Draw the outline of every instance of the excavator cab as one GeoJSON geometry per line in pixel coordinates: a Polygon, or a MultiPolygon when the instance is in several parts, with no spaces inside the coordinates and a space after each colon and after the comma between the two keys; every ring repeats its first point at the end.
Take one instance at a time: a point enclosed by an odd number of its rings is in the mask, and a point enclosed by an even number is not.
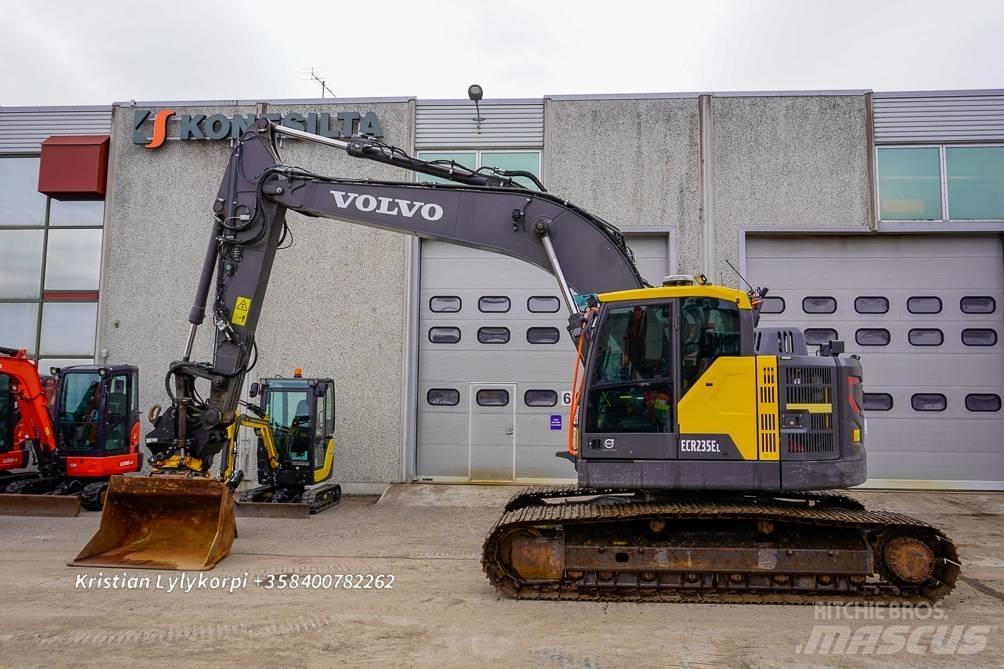
{"type": "Polygon", "coordinates": [[[3,472],[10,469],[21,468],[25,466],[26,462],[25,451],[15,448],[15,432],[18,420],[15,401],[11,387],[11,379],[5,375],[0,375],[0,488],[3,484],[3,472]]]}
{"type": "Polygon", "coordinates": [[[55,423],[60,453],[66,460],[67,472],[73,476],[96,478],[137,471],[142,467],[142,455],[138,449],[140,426],[138,399],[138,368],[129,365],[101,366],[72,366],[57,371],[58,383],[53,403],[55,423]]]}
{"type": "Polygon", "coordinates": [[[326,481],[331,477],[333,460],[334,386],[332,379],[308,379],[295,377],[264,379],[258,384],[261,395],[260,407],[267,418],[273,438],[278,468],[269,467],[269,455],[263,441],[259,439],[258,458],[258,483],[298,488],[326,481]]]}

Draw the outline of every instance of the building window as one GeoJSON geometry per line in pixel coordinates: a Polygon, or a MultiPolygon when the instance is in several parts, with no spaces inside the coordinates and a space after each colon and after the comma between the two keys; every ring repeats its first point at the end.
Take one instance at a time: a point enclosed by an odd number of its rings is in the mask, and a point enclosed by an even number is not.
{"type": "Polygon", "coordinates": [[[534,344],[554,344],[558,342],[560,338],[560,333],[558,329],[553,327],[532,327],[527,330],[526,336],[529,343],[534,344]]]}
{"type": "Polygon", "coordinates": [[[907,309],[912,314],[936,314],[942,312],[942,303],[939,297],[925,296],[923,297],[910,297],[907,302],[907,309]]]}
{"type": "Polygon", "coordinates": [[[960,308],[963,313],[972,314],[987,314],[994,313],[996,309],[996,303],[993,297],[985,296],[966,296],[960,299],[960,308]]]}
{"type": "MultiPolygon", "coordinates": [[[[501,150],[479,151],[420,151],[417,156],[423,160],[435,161],[445,167],[453,165],[464,167],[472,171],[477,169],[491,167],[507,170],[528,172],[539,178],[541,174],[541,152],[537,150],[501,150]]],[[[418,174],[416,179],[422,183],[456,183],[428,175],[418,174]]],[[[531,180],[525,177],[514,177],[515,182],[533,190],[538,190],[531,180]]]]}
{"type": "Polygon", "coordinates": [[[455,313],[460,311],[462,307],[462,301],[460,297],[454,296],[435,296],[430,298],[429,307],[431,312],[442,313],[455,313]]]}
{"type": "Polygon", "coordinates": [[[955,146],[893,147],[880,147],[877,153],[880,220],[889,221],[941,221],[1004,220],[1004,146],[955,146]]]}
{"type": "Polygon", "coordinates": [[[458,343],[461,339],[461,332],[459,328],[455,327],[433,327],[429,329],[428,336],[430,342],[436,344],[451,344],[458,343]]]}
{"type": "Polygon", "coordinates": [[[945,147],[948,205],[948,218],[952,220],[987,220],[1004,219],[1004,146],[994,147],[945,147]]]}
{"type": "Polygon", "coordinates": [[[893,399],[891,395],[887,393],[863,393],[863,409],[867,411],[890,411],[893,407],[893,399]]]}
{"type": "Polygon", "coordinates": [[[94,358],[101,261],[104,202],[61,202],[37,193],[39,162],[37,157],[0,158],[0,345],[26,349],[35,361],[42,355],[65,366],[92,363],[94,358]]]}
{"type": "Polygon", "coordinates": [[[973,412],[995,412],[1000,411],[1002,403],[1000,395],[990,393],[984,394],[980,394],[968,394],[965,399],[965,405],[967,410],[973,412]]]}
{"type": "Polygon", "coordinates": [[[480,298],[478,303],[479,311],[486,313],[507,313],[510,309],[510,301],[508,297],[502,296],[486,296],[480,298]]]}
{"type": "Polygon", "coordinates": [[[943,218],[941,195],[941,164],[939,148],[897,148],[879,148],[878,155],[879,197],[880,219],[885,220],[939,220],[943,218]]]}
{"type": "Polygon", "coordinates": [[[805,297],[802,302],[803,311],[808,314],[831,314],[835,312],[837,307],[836,299],[830,297],[805,297]]]}
{"type": "Polygon", "coordinates": [[[557,393],[553,390],[532,390],[525,391],[524,398],[525,406],[534,407],[554,407],[557,403],[557,393]]]}
{"type": "Polygon", "coordinates": [[[943,334],[940,329],[932,328],[916,328],[910,330],[908,334],[909,343],[914,346],[940,346],[943,342],[943,334]]]}
{"type": "Polygon", "coordinates": [[[888,330],[881,328],[863,328],[856,331],[855,336],[855,340],[858,345],[865,346],[885,346],[889,344],[890,340],[890,334],[888,330]]]}
{"type": "Polygon", "coordinates": [[[887,298],[879,296],[862,296],[856,298],[854,304],[855,312],[863,314],[883,314],[888,312],[889,308],[889,302],[887,298]]]}
{"type": "Polygon", "coordinates": [[[509,402],[509,394],[507,390],[503,389],[480,389],[476,395],[476,401],[479,406],[498,407],[508,406],[509,402]]]}
{"type": "Polygon", "coordinates": [[[459,404],[460,394],[458,390],[454,389],[434,389],[427,391],[427,404],[435,406],[455,406],[459,404]]]}
{"type": "Polygon", "coordinates": [[[809,328],[804,331],[805,339],[807,345],[822,345],[838,339],[838,334],[836,330],[829,328],[809,328]]]}
{"type": "Polygon", "coordinates": [[[997,334],[995,330],[987,328],[972,328],[968,329],[964,329],[961,334],[962,343],[967,346],[994,346],[997,342],[997,334]]]}
{"type": "Polygon", "coordinates": [[[477,334],[479,343],[488,344],[504,344],[509,342],[510,336],[510,332],[508,328],[504,327],[480,327],[477,334]]]}
{"type": "Polygon", "coordinates": [[[942,394],[938,393],[918,393],[911,396],[911,406],[916,411],[942,411],[946,409],[947,405],[946,397],[942,394]]]}
{"type": "Polygon", "coordinates": [[[782,297],[772,296],[763,298],[760,308],[760,314],[778,314],[783,313],[786,307],[786,303],[782,297]]]}
{"type": "Polygon", "coordinates": [[[527,302],[527,310],[533,313],[556,313],[560,308],[560,302],[557,297],[549,296],[531,296],[527,302]]]}

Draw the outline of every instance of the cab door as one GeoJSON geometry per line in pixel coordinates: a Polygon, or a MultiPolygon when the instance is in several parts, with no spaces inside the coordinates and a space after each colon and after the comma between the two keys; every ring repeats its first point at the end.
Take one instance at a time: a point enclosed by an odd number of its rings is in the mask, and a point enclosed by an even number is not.
{"type": "Polygon", "coordinates": [[[335,419],[335,393],[332,381],[319,381],[315,387],[317,394],[315,405],[313,453],[313,482],[318,483],[330,478],[332,471],[334,445],[333,440],[333,435],[335,419]]]}
{"type": "Polygon", "coordinates": [[[677,449],[678,349],[676,330],[676,299],[607,303],[602,311],[589,362],[587,386],[584,402],[582,456],[587,459],[659,460],[676,458],[677,449]]]}

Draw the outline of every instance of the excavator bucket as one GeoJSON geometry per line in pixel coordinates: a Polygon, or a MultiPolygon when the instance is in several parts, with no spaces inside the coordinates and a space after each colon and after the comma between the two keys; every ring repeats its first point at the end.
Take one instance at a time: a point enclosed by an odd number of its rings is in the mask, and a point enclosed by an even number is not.
{"type": "Polygon", "coordinates": [[[191,571],[211,569],[228,554],[236,535],[235,504],[229,488],[221,482],[209,479],[168,476],[135,477],[113,476],[110,481],[98,530],[70,566],[117,567],[191,571]]]}
{"type": "Polygon", "coordinates": [[[0,515],[59,517],[74,517],[80,514],[80,499],[78,495],[11,494],[0,494],[0,515]]]}

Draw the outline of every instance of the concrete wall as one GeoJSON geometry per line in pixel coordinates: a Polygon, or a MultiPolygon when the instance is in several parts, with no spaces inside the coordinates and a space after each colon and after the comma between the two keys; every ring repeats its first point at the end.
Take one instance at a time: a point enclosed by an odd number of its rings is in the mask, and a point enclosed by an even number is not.
{"type": "Polygon", "coordinates": [[[701,240],[700,128],[698,100],[694,98],[672,98],[595,100],[547,100],[545,108],[545,180],[549,190],[602,217],[618,227],[645,226],[676,226],[679,271],[696,272],[701,240]]]}
{"type": "MultiPolygon", "coordinates": [[[[337,384],[336,478],[343,482],[387,482],[401,479],[407,264],[407,238],[403,235],[291,214],[288,219],[294,238],[293,246],[277,255],[257,337],[260,360],[247,382],[262,376],[289,375],[294,367],[303,367],[305,375],[332,376],[337,384]]],[[[102,285],[98,351],[111,362],[129,362],[141,366],[141,407],[167,402],[162,379],[169,363],[181,356],[187,330],[187,317],[211,226],[210,210],[229,152],[229,142],[170,141],[155,151],[131,143],[133,109],[117,107],[113,118],[110,183],[105,219],[105,272],[102,285]]],[[[401,170],[363,161],[353,161],[336,149],[288,140],[280,152],[287,163],[328,175],[379,178],[402,178],[401,170]]],[[[379,116],[387,141],[406,147],[411,144],[411,105],[402,103],[295,106],[301,112],[373,111],[379,116]]],[[[252,107],[178,108],[178,113],[253,113],[252,107]]],[[[211,354],[211,327],[201,328],[195,357],[206,361],[211,354]]],[[[276,105],[269,110],[281,113],[290,109],[276,105]]]]}
{"type": "MultiPolygon", "coordinates": [[[[726,258],[738,268],[739,231],[741,226],[804,227],[858,226],[865,232],[872,218],[867,110],[868,98],[864,95],[712,97],[713,184],[715,241],[719,282],[739,287],[739,280],[722,258],[726,258]]],[[[755,277],[747,277],[755,284],[755,277]]]]}

